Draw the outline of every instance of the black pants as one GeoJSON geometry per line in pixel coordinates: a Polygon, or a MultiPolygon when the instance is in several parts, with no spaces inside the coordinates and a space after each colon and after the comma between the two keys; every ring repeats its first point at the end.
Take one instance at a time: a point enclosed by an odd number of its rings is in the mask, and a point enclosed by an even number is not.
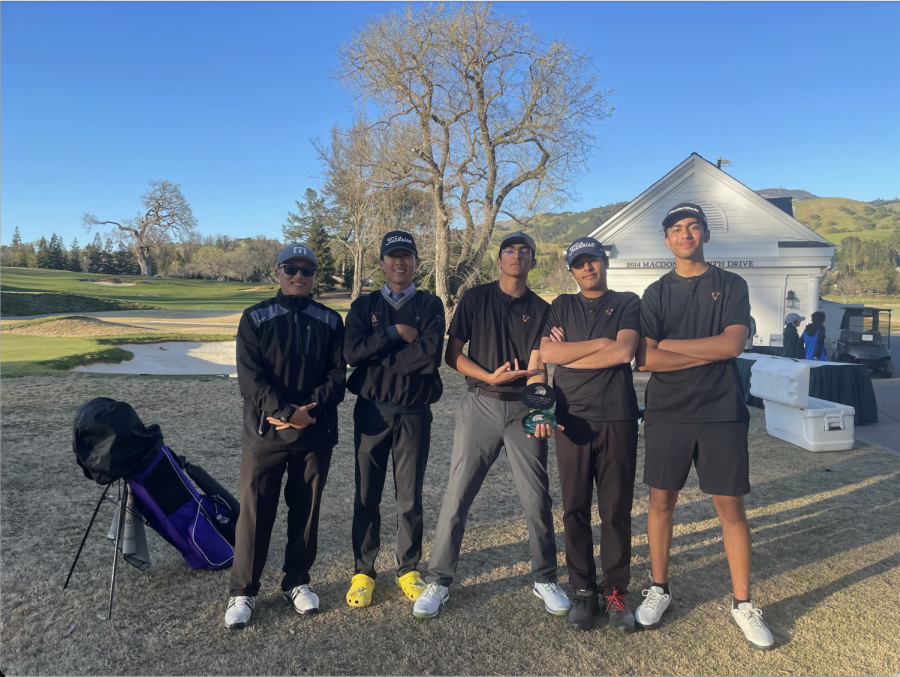
{"type": "Polygon", "coordinates": [[[266,562],[272,532],[277,512],[283,475],[288,471],[284,494],[288,510],[287,519],[287,543],[281,588],[285,591],[310,582],[309,572],[316,558],[320,501],[330,465],[332,449],[326,448],[316,452],[300,451],[242,451],[240,474],[240,499],[241,509],[236,532],[235,556],[230,579],[230,596],[256,596],[260,587],[260,578],[266,562]]]}
{"type": "Polygon", "coordinates": [[[598,592],[591,525],[591,510],[593,487],[596,482],[599,514],[601,520],[600,557],[604,580],[602,593],[610,595],[615,587],[626,593],[630,579],[631,539],[631,516],[635,475],[638,426],[636,421],[591,422],[571,416],[559,417],[565,429],[556,433],[556,453],[562,493],[567,564],[570,584],[574,588],[598,592]]]}
{"type": "Polygon", "coordinates": [[[422,497],[424,476],[429,452],[432,415],[430,411],[411,414],[394,414],[380,409],[370,400],[358,397],[354,413],[354,438],[356,454],[355,478],[356,482],[352,535],[356,572],[376,578],[375,561],[379,551],[381,521],[380,506],[386,475],[389,456],[393,455],[393,473],[397,504],[397,574],[401,576],[415,569],[422,555],[423,521],[422,497]]]}

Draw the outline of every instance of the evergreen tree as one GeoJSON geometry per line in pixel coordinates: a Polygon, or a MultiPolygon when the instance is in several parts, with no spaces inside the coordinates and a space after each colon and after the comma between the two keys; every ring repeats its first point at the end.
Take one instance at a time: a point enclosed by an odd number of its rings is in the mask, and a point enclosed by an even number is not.
{"type": "Polygon", "coordinates": [[[38,242],[35,264],[36,268],[49,269],[52,267],[52,261],[49,250],[49,246],[46,238],[42,236],[38,242]]]}
{"type": "Polygon", "coordinates": [[[50,268],[56,270],[66,270],[66,256],[63,248],[62,239],[54,233],[52,233],[48,247],[50,263],[50,268]]]}
{"type": "Polygon", "coordinates": [[[314,189],[308,188],[304,195],[304,202],[295,201],[298,209],[297,213],[288,213],[287,223],[282,228],[286,241],[303,242],[316,254],[318,272],[312,295],[318,296],[335,288],[336,282],[333,277],[335,270],[335,260],[330,248],[331,239],[327,227],[329,216],[325,200],[319,197],[314,189]]]}
{"type": "Polygon", "coordinates": [[[88,264],[88,273],[100,273],[102,265],[102,241],[99,233],[96,233],[91,245],[85,248],[87,254],[88,264]]]}
{"type": "Polygon", "coordinates": [[[31,245],[25,245],[22,241],[18,226],[16,226],[14,232],[10,248],[12,251],[12,265],[19,267],[28,267],[28,254],[29,250],[33,252],[31,245]]]}
{"type": "Polygon", "coordinates": [[[68,265],[68,270],[72,272],[82,272],[82,252],[77,238],[74,238],[69,248],[68,265]]]}

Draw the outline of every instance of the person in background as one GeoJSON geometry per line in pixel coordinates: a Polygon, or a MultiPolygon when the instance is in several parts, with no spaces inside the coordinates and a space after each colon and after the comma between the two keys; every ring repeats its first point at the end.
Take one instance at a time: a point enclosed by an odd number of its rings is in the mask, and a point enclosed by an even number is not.
{"type": "Polygon", "coordinates": [[[287,541],[281,586],[283,598],[302,615],[319,611],[319,599],[310,584],[310,570],[316,558],[320,503],[338,433],[337,406],[344,400],[346,367],[343,356],[344,327],[341,315],[310,298],[316,274],[316,255],[307,245],[296,243],[284,248],[276,261],[276,277],[281,287],[274,297],[247,308],[240,318],[236,346],[238,380],[243,402],[243,427],[240,472],[240,514],[236,527],[235,556],[230,578],[230,599],[224,617],[226,628],[243,628],[249,622],[265,565],[280,497],[282,478],[288,474],[284,492],[287,509],[287,541]]]}
{"type": "Polygon", "coordinates": [[[396,584],[414,602],[425,588],[417,567],[422,555],[423,523],[423,481],[429,453],[432,416],[430,406],[439,400],[444,389],[439,373],[445,333],[445,313],[441,299],[412,285],[419,259],[413,235],[402,231],[392,231],[383,236],[379,265],[386,277],[385,286],[355,300],[347,316],[344,355],[349,365],[356,368],[349,378],[348,389],[358,396],[354,412],[355,477],[356,487],[352,528],[355,573],[345,600],[353,608],[370,606],[376,578],[375,562],[380,548],[380,507],[389,459],[392,455],[397,514],[396,584]]]}
{"type": "Polygon", "coordinates": [[[797,359],[805,359],[805,351],[798,332],[798,328],[800,324],[805,318],[796,313],[791,312],[785,317],[785,327],[783,333],[783,346],[782,357],[797,359]]]}
{"type": "Polygon", "coordinates": [[[470,508],[493,464],[504,448],[524,512],[530,541],[534,596],[539,597],[548,613],[565,616],[572,605],[557,581],[557,551],[548,473],[548,439],[553,432],[547,424],[539,424],[533,436],[523,432],[522,421],[529,412],[521,397],[527,383],[547,383],[547,373],[539,351],[550,305],[527,287],[528,272],[536,266],[534,239],[518,231],[506,235],[501,242],[497,262],[500,269],[500,280],[477,286],[463,292],[449,328],[445,363],[467,377],[468,390],[456,409],[454,438],[449,475],[426,577],[427,588],[414,603],[414,616],[432,619],[449,599],[470,508]],[[462,351],[467,342],[469,346],[467,355],[462,351]]]}
{"type": "Polygon", "coordinates": [[[557,417],[564,427],[556,436],[556,453],[562,496],[567,568],[575,596],[567,618],[568,626],[580,630],[592,630],[602,602],[611,629],[618,632],[634,632],[635,620],[625,603],[630,577],[632,534],[631,523],[638,437],[638,408],[631,367],[640,335],[640,300],[634,293],[611,291],[607,285],[608,257],[601,243],[592,237],[577,238],[566,250],[566,261],[581,293],[559,295],[553,302],[540,348],[544,364],[555,364],[553,383],[557,399],[557,417]],[[597,508],[601,520],[600,549],[603,583],[598,585],[591,520],[592,494],[596,484],[597,508]]]}
{"type": "Polygon", "coordinates": [[[826,317],[824,312],[818,311],[811,314],[811,323],[807,325],[803,333],[802,337],[805,359],[812,360],[827,361],[827,352],[824,346],[826,335],[824,324],[826,317]]]}

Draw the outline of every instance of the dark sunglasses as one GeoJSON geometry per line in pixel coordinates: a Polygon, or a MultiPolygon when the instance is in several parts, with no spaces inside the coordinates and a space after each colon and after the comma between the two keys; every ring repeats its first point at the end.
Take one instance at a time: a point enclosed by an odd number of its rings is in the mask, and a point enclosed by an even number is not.
{"type": "Polygon", "coordinates": [[[289,264],[285,264],[280,267],[286,275],[292,277],[299,272],[306,277],[311,277],[315,275],[317,271],[317,268],[313,266],[298,266],[289,264]]]}

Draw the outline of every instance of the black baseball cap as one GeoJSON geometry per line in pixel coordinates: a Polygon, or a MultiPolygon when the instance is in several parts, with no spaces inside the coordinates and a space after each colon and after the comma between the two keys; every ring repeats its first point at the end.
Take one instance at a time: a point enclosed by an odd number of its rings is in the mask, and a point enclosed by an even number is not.
{"type": "Polygon", "coordinates": [[[286,246],[279,255],[277,261],[277,266],[281,266],[286,261],[293,258],[302,258],[308,260],[314,264],[318,264],[314,253],[309,247],[302,243],[293,243],[286,246]]]}
{"type": "Polygon", "coordinates": [[[515,244],[525,244],[534,252],[536,252],[536,246],[534,240],[527,234],[521,231],[515,231],[504,236],[500,244],[500,250],[507,246],[515,244]]]}
{"type": "Polygon", "coordinates": [[[663,229],[667,229],[679,220],[692,217],[695,218],[706,227],[708,226],[706,217],[701,207],[693,203],[683,202],[670,209],[663,220],[663,229]]]}
{"type": "Polygon", "coordinates": [[[417,249],[412,235],[404,231],[396,230],[384,235],[381,246],[380,254],[383,256],[397,250],[403,249],[409,251],[418,257],[417,249]]]}
{"type": "Polygon", "coordinates": [[[570,266],[575,259],[582,255],[587,255],[600,257],[607,261],[608,257],[602,244],[594,238],[590,237],[583,237],[575,240],[570,244],[566,251],[566,263],[570,266]]]}

